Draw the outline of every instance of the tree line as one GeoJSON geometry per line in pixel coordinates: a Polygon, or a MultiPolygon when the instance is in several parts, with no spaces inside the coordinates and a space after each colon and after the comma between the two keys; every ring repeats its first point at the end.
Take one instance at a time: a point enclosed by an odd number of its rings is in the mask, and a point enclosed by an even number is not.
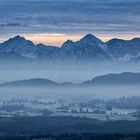
{"type": "Polygon", "coordinates": [[[101,134],[97,133],[99,134],[89,133],[84,133],[80,134],[69,134],[53,135],[43,135],[27,136],[0,136],[0,140],[140,140],[140,133],[134,134],[101,134]]]}

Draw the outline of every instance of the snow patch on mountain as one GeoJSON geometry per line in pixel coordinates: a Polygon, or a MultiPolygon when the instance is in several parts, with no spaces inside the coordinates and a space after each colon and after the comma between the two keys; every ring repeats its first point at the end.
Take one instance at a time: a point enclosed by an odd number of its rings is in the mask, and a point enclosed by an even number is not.
{"type": "Polygon", "coordinates": [[[125,54],[125,56],[124,57],[120,57],[118,60],[121,62],[127,62],[131,60],[131,59],[138,58],[140,56],[140,52],[135,56],[134,56],[130,54],[125,54]]]}

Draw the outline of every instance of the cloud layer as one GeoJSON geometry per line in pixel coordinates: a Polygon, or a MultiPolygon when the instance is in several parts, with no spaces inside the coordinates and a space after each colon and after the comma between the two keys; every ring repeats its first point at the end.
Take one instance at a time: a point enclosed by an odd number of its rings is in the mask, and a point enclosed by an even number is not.
{"type": "Polygon", "coordinates": [[[26,34],[30,33],[34,34],[41,33],[52,33],[75,34],[84,34],[88,33],[103,34],[108,34],[112,35],[117,34],[139,34],[140,30],[139,26],[140,24],[140,0],[19,0],[0,0],[0,26],[1,30],[0,35],[13,34],[26,34]]]}

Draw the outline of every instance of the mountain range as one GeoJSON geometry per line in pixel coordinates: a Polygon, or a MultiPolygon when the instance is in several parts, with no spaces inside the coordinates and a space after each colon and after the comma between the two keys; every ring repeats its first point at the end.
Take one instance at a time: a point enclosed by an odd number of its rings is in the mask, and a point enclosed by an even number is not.
{"type": "Polygon", "coordinates": [[[95,86],[110,85],[108,86],[115,85],[140,85],[140,73],[123,72],[125,73],[115,74],[111,74],[103,75],[96,77],[91,80],[86,81],[81,83],[76,84],[72,83],[64,82],[66,83],[59,83],[46,79],[37,78],[35,79],[23,80],[11,82],[5,83],[0,85],[0,87],[9,87],[7,86],[13,87],[17,86],[22,87],[41,87],[39,86],[48,87],[78,87],[95,86]]]}
{"type": "Polygon", "coordinates": [[[32,41],[28,40],[27,41],[24,37],[18,36],[17,36],[6,41],[0,44],[0,59],[13,59],[34,60],[42,60],[54,62],[57,61],[65,63],[82,62],[89,61],[93,62],[97,60],[104,61],[117,61],[126,62],[134,60],[139,60],[140,58],[140,38],[135,38],[131,40],[112,39],[107,42],[104,42],[99,39],[93,35],[92,34],[88,34],[78,41],[74,42],[70,40],[68,40],[60,47],[52,46],[48,46],[43,44],[39,44],[35,45],[32,41]]]}

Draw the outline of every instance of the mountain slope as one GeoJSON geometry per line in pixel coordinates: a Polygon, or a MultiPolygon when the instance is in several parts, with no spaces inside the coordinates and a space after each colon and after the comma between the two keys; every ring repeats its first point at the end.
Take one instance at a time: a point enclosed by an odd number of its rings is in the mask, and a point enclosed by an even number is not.
{"type": "Polygon", "coordinates": [[[52,52],[58,49],[57,47],[48,46],[41,44],[36,45],[31,42],[32,41],[27,40],[23,37],[19,36],[15,36],[17,37],[12,38],[7,41],[4,41],[6,42],[0,44],[0,52],[1,56],[5,56],[4,55],[8,54],[7,56],[8,58],[8,55],[11,56],[13,55],[13,58],[16,54],[17,58],[20,57],[21,57],[29,59],[34,59],[47,58],[51,56],[51,55],[53,56],[51,52],[52,52]]]}
{"type": "Polygon", "coordinates": [[[36,49],[35,45],[30,41],[29,40],[25,40],[25,38],[19,36],[15,36],[17,37],[12,38],[7,41],[6,41],[0,45],[0,53],[2,54],[6,53],[4,54],[8,53],[12,55],[13,54],[17,54],[17,56],[20,55],[21,57],[30,58],[37,58],[36,49]]]}
{"type": "Polygon", "coordinates": [[[79,61],[84,61],[89,60],[87,61],[100,60],[109,60],[110,58],[110,56],[106,53],[104,49],[105,45],[102,41],[95,37],[94,35],[89,34],[87,35],[80,40],[76,42],[73,42],[69,40],[64,43],[61,48],[61,56],[62,56],[66,59],[68,59],[65,61],[68,61],[72,59],[76,61],[78,60],[79,61]]]}
{"type": "Polygon", "coordinates": [[[126,73],[116,74],[111,74],[99,76],[94,78],[90,81],[87,81],[82,84],[84,85],[92,85],[90,86],[95,85],[126,85],[139,84],[140,86],[140,73],[136,73],[124,72],[126,73]]]}
{"type": "Polygon", "coordinates": [[[106,51],[115,59],[117,59],[117,60],[126,62],[134,58],[138,58],[136,57],[140,56],[140,38],[133,38],[135,39],[129,40],[113,39],[109,41],[106,43],[107,45],[108,46],[106,51]]]}

